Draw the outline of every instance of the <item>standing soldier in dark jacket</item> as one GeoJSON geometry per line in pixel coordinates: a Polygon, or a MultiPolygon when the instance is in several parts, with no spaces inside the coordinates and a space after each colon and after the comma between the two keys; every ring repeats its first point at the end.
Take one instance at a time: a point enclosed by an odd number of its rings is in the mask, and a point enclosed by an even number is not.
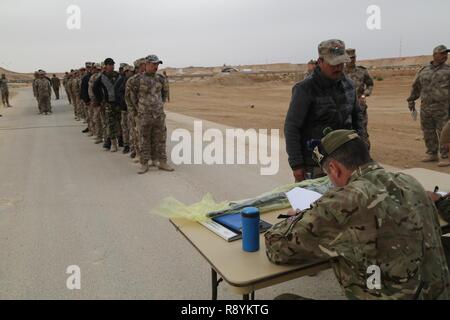
{"type": "Polygon", "coordinates": [[[345,44],[342,40],[331,39],[320,43],[318,47],[319,57],[318,64],[311,76],[293,86],[291,101],[285,122],[285,129],[286,147],[289,158],[289,163],[296,181],[301,181],[308,178],[312,178],[323,175],[322,171],[312,159],[312,152],[323,137],[323,132],[325,128],[329,127],[335,130],[340,129],[354,129],[359,135],[363,135],[362,120],[362,112],[357,100],[355,88],[352,81],[344,74],[344,63],[351,61],[345,51],[345,44]]]}
{"type": "Polygon", "coordinates": [[[105,141],[104,148],[113,152],[118,152],[118,143],[117,139],[120,134],[120,108],[117,104],[117,100],[115,86],[119,76],[119,74],[113,70],[115,64],[114,59],[108,58],[104,60],[105,70],[99,77],[94,84],[93,91],[97,101],[101,102],[104,106],[106,115],[105,117],[106,123],[107,140],[105,141]]]}

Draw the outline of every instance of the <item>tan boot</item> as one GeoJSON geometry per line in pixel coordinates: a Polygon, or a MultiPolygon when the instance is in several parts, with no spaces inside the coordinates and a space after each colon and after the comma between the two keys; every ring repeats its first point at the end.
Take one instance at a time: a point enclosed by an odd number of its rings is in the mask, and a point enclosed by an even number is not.
{"type": "Polygon", "coordinates": [[[139,169],[138,174],[143,174],[149,171],[149,167],[148,163],[146,164],[141,164],[141,168],[139,169]]]}
{"type": "Polygon", "coordinates": [[[450,160],[446,159],[441,159],[441,160],[438,164],[439,167],[446,167],[450,166],[450,160]]]}
{"type": "Polygon", "coordinates": [[[158,165],[158,161],[154,160],[153,159],[150,163],[150,167],[157,167],[158,165]]]}
{"type": "Polygon", "coordinates": [[[117,152],[118,150],[118,146],[117,139],[112,139],[111,142],[111,152],[117,152]]]}
{"type": "Polygon", "coordinates": [[[103,139],[98,137],[97,137],[94,143],[97,144],[99,144],[103,142],[103,139]]]}
{"type": "Polygon", "coordinates": [[[171,172],[175,170],[166,163],[168,162],[163,161],[165,162],[160,162],[158,166],[159,169],[162,170],[171,172]]]}
{"type": "Polygon", "coordinates": [[[433,162],[438,161],[438,157],[437,155],[433,155],[429,154],[427,155],[423,158],[422,159],[421,161],[424,162],[433,162]]]}
{"type": "Polygon", "coordinates": [[[134,163],[139,163],[140,162],[140,158],[139,157],[135,157],[133,160],[134,163]]]}

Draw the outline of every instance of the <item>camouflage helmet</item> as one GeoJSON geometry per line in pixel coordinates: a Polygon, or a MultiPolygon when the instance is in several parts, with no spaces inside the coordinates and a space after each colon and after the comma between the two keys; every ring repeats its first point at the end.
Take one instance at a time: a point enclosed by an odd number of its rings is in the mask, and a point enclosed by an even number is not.
{"type": "Polygon", "coordinates": [[[126,72],[127,71],[132,72],[134,71],[134,67],[129,65],[125,65],[123,70],[126,72]]]}
{"type": "Polygon", "coordinates": [[[354,130],[350,130],[342,129],[333,131],[331,128],[326,128],[324,131],[324,136],[321,140],[319,145],[314,148],[312,157],[315,162],[320,166],[327,157],[346,143],[355,139],[360,139],[359,135],[354,130]]]}

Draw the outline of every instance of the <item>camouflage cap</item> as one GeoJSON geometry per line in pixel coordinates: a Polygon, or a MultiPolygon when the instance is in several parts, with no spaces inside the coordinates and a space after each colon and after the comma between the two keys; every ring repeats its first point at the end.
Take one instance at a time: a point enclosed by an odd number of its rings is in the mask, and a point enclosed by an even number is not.
{"type": "Polygon", "coordinates": [[[102,68],[101,63],[95,63],[94,62],[93,67],[97,69],[101,69],[102,68]]]}
{"type": "Polygon", "coordinates": [[[332,39],[321,42],[318,47],[319,57],[324,59],[325,62],[333,66],[341,64],[350,62],[350,59],[345,50],[345,44],[343,41],[336,39],[332,39]]]}
{"type": "Polygon", "coordinates": [[[347,55],[351,58],[355,58],[356,56],[356,50],[352,48],[350,48],[346,49],[346,51],[347,55]]]}
{"type": "Polygon", "coordinates": [[[43,75],[47,74],[46,73],[45,71],[40,69],[39,71],[38,69],[38,74],[43,75]]]}
{"type": "Polygon", "coordinates": [[[120,63],[119,67],[122,68],[124,68],[129,64],[125,63],[120,63]]]}
{"type": "Polygon", "coordinates": [[[307,63],[310,65],[316,65],[317,63],[317,61],[313,59],[312,59],[307,63]]]}
{"type": "Polygon", "coordinates": [[[346,143],[355,139],[360,139],[359,135],[353,130],[348,130],[342,129],[333,131],[331,128],[326,128],[324,131],[325,136],[321,140],[320,144],[314,148],[313,154],[312,156],[314,161],[321,165],[322,163],[327,157],[346,143]]]}
{"type": "Polygon", "coordinates": [[[146,63],[163,64],[163,60],[162,62],[156,55],[150,55],[145,58],[146,62],[146,63]]]}
{"type": "Polygon", "coordinates": [[[128,71],[133,72],[134,71],[134,67],[129,65],[125,65],[127,66],[124,66],[124,71],[128,71]]]}
{"type": "Polygon", "coordinates": [[[435,47],[433,51],[433,55],[435,53],[446,53],[450,52],[450,50],[444,45],[440,45],[436,47],[435,47]]]}
{"type": "Polygon", "coordinates": [[[85,62],[85,67],[88,68],[92,67],[93,65],[93,63],[91,62],[85,62]]]}

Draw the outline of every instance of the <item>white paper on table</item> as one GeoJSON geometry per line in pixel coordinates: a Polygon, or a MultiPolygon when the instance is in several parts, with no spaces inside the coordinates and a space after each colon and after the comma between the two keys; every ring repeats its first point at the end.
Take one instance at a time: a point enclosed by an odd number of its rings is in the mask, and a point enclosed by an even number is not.
{"type": "Polygon", "coordinates": [[[293,209],[305,210],[306,209],[310,208],[311,204],[312,204],[320,198],[322,197],[322,194],[306,189],[298,187],[297,187],[286,193],[286,195],[293,209]]]}
{"type": "Polygon", "coordinates": [[[436,193],[438,194],[443,197],[444,197],[449,193],[447,192],[440,191],[436,193]]]}

